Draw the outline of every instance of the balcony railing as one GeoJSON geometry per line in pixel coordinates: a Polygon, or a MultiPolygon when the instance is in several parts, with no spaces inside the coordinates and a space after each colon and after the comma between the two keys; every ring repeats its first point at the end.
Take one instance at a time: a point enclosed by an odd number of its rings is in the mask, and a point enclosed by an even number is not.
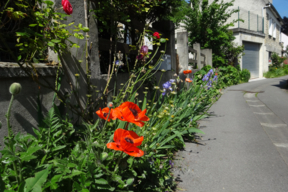
{"type": "Polygon", "coordinates": [[[242,20],[244,21],[238,21],[234,27],[237,27],[238,24],[238,28],[246,29],[259,32],[262,33],[264,33],[264,18],[260,15],[252,13],[251,12],[244,9],[238,7],[239,12],[237,13],[238,15],[238,19],[242,20]]]}

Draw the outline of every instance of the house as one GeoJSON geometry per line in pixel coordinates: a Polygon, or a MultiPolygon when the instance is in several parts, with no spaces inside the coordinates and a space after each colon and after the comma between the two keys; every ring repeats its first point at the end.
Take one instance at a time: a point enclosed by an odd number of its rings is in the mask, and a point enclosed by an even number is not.
{"type": "Polygon", "coordinates": [[[288,36],[282,32],[281,33],[281,38],[282,46],[283,50],[282,48],[282,53],[284,53],[285,54],[282,56],[286,56],[288,55],[283,52],[287,52],[288,50],[287,48],[288,44],[288,36]]]}
{"type": "MultiPolygon", "coordinates": [[[[275,52],[280,55],[282,51],[281,40],[281,26],[284,24],[281,17],[274,6],[272,0],[236,0],[233,5],[232,9],[237,9],[240,11],[232,15],[228,22],[232,22],[234,20],[240,19],[243,21],[239,21],[233,25],[235,26],[230,27],[236,39],[233,41],[239,45],[244,45],[244,51],[245,55],[240,58],[239,64],[242,69],[248,69],[251,74],[251,78],[259,78],[263,77],[264,72],[268,71],[268,67],[271,62],[271,56],[273,52],[275,52]]],[[[230,2],[230,0],[225,0],[225,2],[230,2]]]]}

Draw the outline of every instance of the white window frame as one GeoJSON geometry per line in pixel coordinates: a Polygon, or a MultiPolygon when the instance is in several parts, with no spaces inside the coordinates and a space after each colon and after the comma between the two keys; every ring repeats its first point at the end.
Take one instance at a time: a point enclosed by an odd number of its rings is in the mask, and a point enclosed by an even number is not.
{"type": "Polygon", "coordinates": [[[276,26],[276,22],[274,22],[273,25],[273,38],[277,39],[276,38],[277,31],[276,26]]]}
{"type": "Polygon", "coordinates": [[[271,37],[273,33],[272,34],[273,30],[272,25],[272,19],[270,17],[269,22],[269,33],[268,33],[271,37]]]}

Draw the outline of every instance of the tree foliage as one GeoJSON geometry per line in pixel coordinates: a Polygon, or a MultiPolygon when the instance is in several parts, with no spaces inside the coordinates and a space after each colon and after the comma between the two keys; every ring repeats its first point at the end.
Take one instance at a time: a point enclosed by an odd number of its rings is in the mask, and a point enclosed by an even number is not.
{"type": "Polygon", "coordinates": [[[288,18],[284,16],[283,18],[283,22],[284,24],[282,26],[282,30],[281,30],[284,34],[288,35],[288,18]]]}
{"type": "Polygon", "coordinates": [[[239,20],[235,20],[231,23],[227,23],[227,21],[231,16],[232,14],[237,12],[239,10],[228,10],[233,4],[234,0],[230,2],[226,2],[215,0],[210,4],[208,0],[203,0],[202,2],[199,0],[191,0],[190,4],[182,5],[183,10],[174,17],[173,21],[177,23],[183,23],[188,32],[189,36],[189,43],[191,47],[195,43],[200,43],[203,50],[207,48],[213,50],[213,66],[215,67],[228,65],[232,65],[244,49],[242,46],[238,46],[233,43],[234,38],[233,32],[228,29],[229,27],[234,25],[234,23],[239,20]]]}

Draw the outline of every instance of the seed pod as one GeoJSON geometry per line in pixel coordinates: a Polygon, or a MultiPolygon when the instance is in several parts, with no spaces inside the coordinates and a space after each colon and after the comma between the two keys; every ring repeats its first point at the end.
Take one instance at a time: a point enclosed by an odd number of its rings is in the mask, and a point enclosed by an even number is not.
{"type": "Polygon", "coordinates": [[[108,104],[108,108],[113,108],[113,102],[109,102],[108,104]]]}
{"type": "Polygon", "coordinates": [[[9,89],[9,91],[12,95],[16,95],[20,93],[22,88],[20,84],[18,83],[15,83],[11,84],[11,85],[9,89]]]}

